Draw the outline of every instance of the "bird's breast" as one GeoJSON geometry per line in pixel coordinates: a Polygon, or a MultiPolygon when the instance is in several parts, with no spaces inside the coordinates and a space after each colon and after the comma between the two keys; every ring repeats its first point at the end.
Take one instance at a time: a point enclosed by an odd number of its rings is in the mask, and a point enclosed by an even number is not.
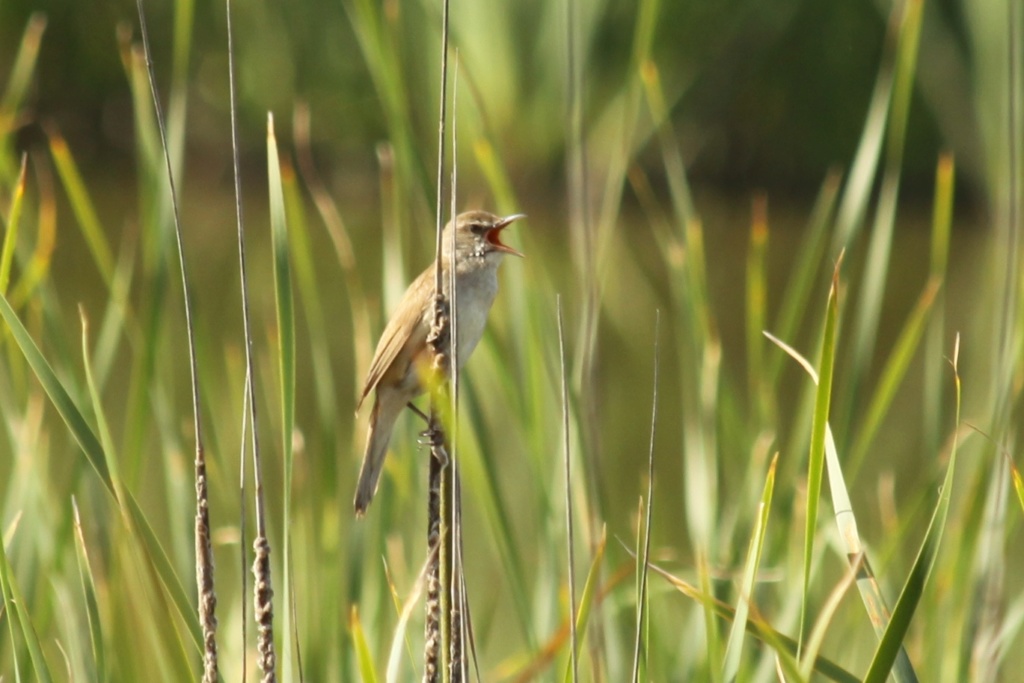
{"type": "Polygon", "coordinates": [[[458,273],[457,280],[456,303],[458,309],[456,325],[457,329],[459,366],[462,367],[481,339],[486,323],[488,314],[497,292],[497,268],[484,267],[473,271],[458,273]]]}

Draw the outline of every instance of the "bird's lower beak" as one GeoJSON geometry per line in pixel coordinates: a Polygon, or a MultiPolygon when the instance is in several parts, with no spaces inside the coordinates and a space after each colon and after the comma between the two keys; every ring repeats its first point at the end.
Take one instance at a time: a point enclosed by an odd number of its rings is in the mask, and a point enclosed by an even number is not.
{"type": "Polygon", "coordinates": [[[527,217],[525,214],[513,214],[499,220],[487,234],[487,240],[495,250],[521,257],[525,257],[522,253],[506,245],[500,241],[500,234],[502,230],[512,223],[519,219],[527,217]]]}

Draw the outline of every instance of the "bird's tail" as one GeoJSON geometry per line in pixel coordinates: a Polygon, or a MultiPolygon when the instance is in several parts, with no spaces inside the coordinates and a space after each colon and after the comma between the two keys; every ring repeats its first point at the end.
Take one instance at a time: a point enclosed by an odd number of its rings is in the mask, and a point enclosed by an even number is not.
{"type": "Polygon", "coordinates": [[[362,516],[365,512],[375,494],[395,422],[405,404],[378,396],[370,417],[366,447],[359,475],[354,501],[354,508],[357,516],[362,516]],[[397,402],[396,406],[389,405],[397,402]]]}

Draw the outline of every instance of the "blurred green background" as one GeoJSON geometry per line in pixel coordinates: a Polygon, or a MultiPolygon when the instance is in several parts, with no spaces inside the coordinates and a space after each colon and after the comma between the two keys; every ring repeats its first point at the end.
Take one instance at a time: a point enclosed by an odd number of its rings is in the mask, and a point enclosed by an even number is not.
{"type": "MultiPolygon", "coordinates": [[[[813,587],[803,596],[801,566],[812,389],[805,375],[759,332],[776,331],[817,365],[831,270],[845,248],[832,425],[869,557],[892,607],[923,541],[956,429],[952,339],[962,333],[963,451],[942,553],[905,646],[921,680],[1017,680],[1024,609],[1019,492],[1009,484],[1022,410],[1021,125],[1009,121],[1011,96],[1021,117],[1021,48],[1009,46],[1015,1],[829,2],[801,0],[504,2],[453,3],[451,44],[457,48],[458,206],[529,214],[507,240],[528,257],[506,263],[489,330],[464,377],[467,565],[484,680],[559,679],[569,656],[556,635],[567,614],[556,294],[563,297],[568,345],[579,587],[607,526],[607,556],[595,571],[606,598],[593,613],[584,680],[626,680],[632,645],[633,593],[617,576],[637,538],[637,497],[645,496],[656,311],[661,311],[654,559],[735,607],[746,600],[738,586],[771,454],[781,455],[756,604],[766,621],[795,639],[801,599],[831,625],[821,651],[860,677],[878,642],[854,590],[828,615],[825,601],[848,567],[826,492],[815,539],[813,587]],[[943,191],[935,172],[941,153],[955,159],[955,180],[943,191]],[[568,67],[570,16],[577,80],[568,67]],[[582,147],[574,143],[573,83],[582,147]]],[[[430,0],[234,2],[239,138],[263,444],[280,623],[289,621],[281,596],[293,595],[295,639],[307,680],[356,680],[367,658],[382,678],[391,642],[409,638],[400,680],[414,680],[421,643],[418,609],[406,635],[395,603],[408,597],[423,558],[424,461],[411,415],[399,425],[380,492],[365,521],[352,520],[350,504],[367,416],[351,417],[374,342],[404,287],[432,258],[441,4],[430,0]],[[295,432],[284,435],[281,335],[269,218],[266,133],[270,111],[284,165],[297,314],[295,432]],[[284,510],[288,444],[295,449],[290,520],[284,510]],[[290,540],[289,576],[284,579],[283,538],[290,540]]],[[[27,154],[25,200],[8,298],[91,425],[108,421],[113,443],[104,445],[169,553],[176,574],[192,596],[192,441],[185,334],[165,178],[138,52],[139,30],[134,2],[0,1],[0,214],[7,235],[22,154],[27,154]],[[88,319],[100,401],[87,392],[78,306],[88,319]],[[82,176],[87,198],[75,197],[61,161],[61,139],[82,176]],[[18,72],[27,34],[41,39],[36,60],[18,72]],[[94,206],[107,263],[88,234],[88,205],[94,206]],[[48,225],[56,232],[52,254],[41,248],[48,225]]],[[[90,680],[137,680],[157,669],[165,681],[196,677],[187,616],[176,616],[142,543],[100,486],[8,336],[0,379],[6,430],[0,453],[4,545],[49,667],[90,680]],[[72,494],[82,508],[101,627],[90,620],[69,512],[72,494]]],[[[239,295],[224,4],[162,1],[145,3],[155,72],[167,116],[196,315],[200,384],[207,434],[224,677],[234,681],[254,650],[241,636],[238,497],[244,347],[239,295]]],[[[650,680],[721,680],[728,628],[654,578],[646,668],[650,680]]],[[[14,626],[0,644],[0,673],[44,670],[14,626]]],[[[775,680],[772,649],[748,642],[738,680],[775,680]]],[[[278,631],[286,681],[300,665],[278,631]]]]}

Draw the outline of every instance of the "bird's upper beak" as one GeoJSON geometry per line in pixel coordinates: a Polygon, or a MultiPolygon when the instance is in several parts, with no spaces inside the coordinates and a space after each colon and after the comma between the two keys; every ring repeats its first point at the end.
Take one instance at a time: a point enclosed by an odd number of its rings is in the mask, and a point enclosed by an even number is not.
{"type": "Polygon", "coordinates": [[[495,250],[521,257],[525,257],[522,253],[508,246],[500,241],[500,235],[501,231],[516,220],[527,217],[525,214],[515,214],[502,218],[494,224],[491,230],[487,233],[486,238],[488,242],[495,250]]]}

